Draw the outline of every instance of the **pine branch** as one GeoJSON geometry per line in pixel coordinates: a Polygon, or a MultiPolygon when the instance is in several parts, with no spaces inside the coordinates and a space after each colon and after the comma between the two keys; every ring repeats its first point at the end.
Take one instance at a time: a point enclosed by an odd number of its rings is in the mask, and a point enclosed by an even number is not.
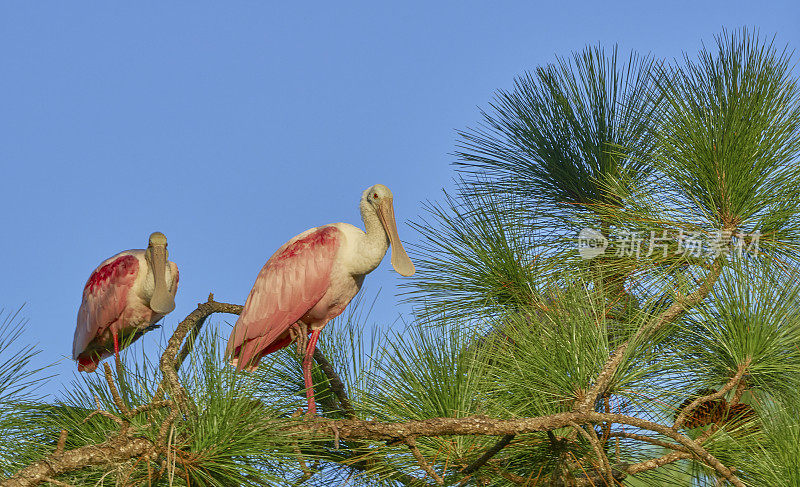
{"type": "Polygon", "coordinates": [[[0,487],[31,487],[36,486],[60,475],[92,466],[104,466],[113,467],[134,458],[144,457],[157,450],[156,444],[145,438],[125,435],[118,435],[103,443],[81,447],[61,453],[55,453],[24,468],[11,477],[0,482],[0,487]]]}
{"type": "Polygon", "coordinates": [[[731,390],[739,384],[746,370],[750,363],[749,359],[746,363],[740,365],[736,374],[727,382],[723,388],[716,392],[708,395],[697,398],[693,401],[681,411],[675,420],[673,427],[675,429],[682,427],[687,418],[688,418],[697,407],[706,402],[720,399],[724,396],[731,390]]]}
{"type": "Polygon", "coordinates": [[[499,440],[479,458],[474,462],[460,471],[464,475],[470,475],[479,469],[511,442],[516,435],[514,434],[509,434],[504,436],[499,440]]]}
{"type": "Polygon", "coordinates": [[[190,330],[202,324],[208,316],[214,313],[221,313],[240,314],[243,307],[239,305],[216,302],[211,292],[206,303],[198,303],[197,308],[192,312],[176,327],[160,360],[160,366],[163,378],[154,395],[154,400],[160,399],[165,391],[165,389],[169,389],[175,395],[178,402],[183,411],[191,411],[186,393],[180,382],[177,371],[186,355],[176,356],[180,347],[190,330]]]}
{"type": "Polygon", "coordinates": [[[595,424],[606,422],[628,425],[662,434],[674,440],[695,457],[716,470],[719,474],[738,487],[744,487],[742,481],[735,476],[732,471],[701,446],[699,442],[679,433],[671,427],[643,419],[616,413],[603,413],[592,411],[574,411],[532,418],[498,419],[482,416],[474,416],[458,418],[437,418],[425,420],[395,423],[355,420],[329,420],[319,419],[314,422],[300,422],[286,427],[286,431],[295,433],[304,432],[317,436],[326,436],[319,433],[330,430],[333,422],[342,439],[389,441],[404,441],[408,438],[440,436],[474,436],[487,435],[496,436],[547,431],[574,425],[595,424]]]}
{"type": "MultiPolygon", "coordinates": [[[[510,442],[514,435],[553,430],[571,426],[584,430],[580,425],[621,424],[655,432],[672,439],[680,450],[664,457],[628,467],[621,473],[618,465],[612,466],[598,454],[605,471],[599,479],[612,482],[622,475],[644,470],[655,464],[665,464],[680,458],[694,457],[713,468],[719,475],[738,487],[745,485],[728,468],[701,446],[706,437],[693,440],[673,428],[635,417],[583,409],[531,418],[500,419],[483,416],[436,418],[398,423],[357,420],[343,385],[324,356],[320,354],[319,363],[332,385],[336,380],[341,387],[337,397],[350,419],[334,420],[319,418],[314,421],[298,421],[280,427],[288,434],[306,434],[312,437],[328,437],[331,433],[344,440],[363,440],[411,443],[410,449],[419,463],[422,456],[415,444],[416,437],[467,436],[502,436],[501,440],[461,473],[466,476],[474,472],[510,442]]],[[[20,470],[16,475],[0,483],[0,487],[34,486],[65,473],[92,466],[113,466],[134,458],[146,458],[164,449],[170,428],[189,404],[176,372],[178,347],[191,329],[214,312],[239,313],[242,306],[215,302],[211,295],[206,303],[202,303],[179,324],[160,360],[161,371],[165,374],[159,388],[171,391],[174,401],[161,401],[157,393],[151,402],[131,411],[125,406],[113,381],[110,368],[106,367],[106,380],[114,402],[123,417],[117,416],[100,408],[92,413],[110,417],[120,426],[119,432],[106,442],[65,451],[60,445],[53,454],[20,470]],[[159,407],[170,407],[172,411],[160,426],[156,442],[130,434],[129,420],[132,416],[159,407]]],[[[745,364],[729,384],[728,390],[735,386],[744,374],[745,364]]],[[[420,466],[439,484],[443,478],[423,467],[428,463],[424,459],[420,466]]],[[[409,485],[425,485],[423,480],[408,476],[403,476],[409,485]]],[[[350,467],[366,471],[369,466],[364,463],[350,467]]],[[[586,476],[581,482],[587,485],[595,480],[586,476]]],[[[65,442],[66,435],[62,432],[59,445],[65,442]]],[[[709,275],[706,282],[714,282],[709,275]]]]}
{"type": "MultiPolygon", "coordinates": [[[[207,318],[208,317],[203,317],[194,324],[190,329],[186,340],[176,360],[176,364],[175,366],[176,370],[180,368],[182,364],[194,348],[194,344],[207,318]]],[[[209,296],[213,300],[213,294],[209,296]]]]}
{"type": "Polygon", "coordinates": [[[420,467],[439,485],[443,485],[444,481],[435,471],[431,465],[427,462],[417,447],[416,442],[414,437],[409,437],[404,439],[405,442],[411,450],[414,457],[417,461],[420,467]]]}
{"type": "MultiPolygon", "coordinates": [[[[645,338],[673,321],[685,311],[703,301],[711,291],[723,268],[723,257],[719,256],[715,261],[705,279],[693,293],[681,297],[674,302],[653,321],[641,327],[632,337],[617,348],[608,360],[584,398],[576,404],[575,409],[580,410],[592,409],[598,397],[604,394],[619,366],[630,344],[645,338]]],[[[726,228],[722,231],[731,229],[726,228]]]]}
{"type": "Polygon", "coordinates": [[[601,474],[605,475],[606,480],[608,481],[608,485],[614,485],[613,471],[612,470],[607,456],[603,450],[593,426],[590,431],[586,431],[583,427],[571,422],[571,426],[589,442],[593,449],[602,469],[601,474]]]}
{"type": "Polygon", "coordinates": [[[347,417],[354,420],[356,417],[353,407],[350,401],[343,383],[333,367],[327,359],[320,349],[316,348],[314,352],[314,358],[328,380],[331,389],[336,396],[342,410],[347,417]]]}
{"type": "Polygon", "coordinates": [[[614,432],[609,434],[609,438],[627,438],[649,443],[663,448],[675,450],[676,451],[687,452],[686,448],[679,445],[648,436],[644,435],[624,432],[614,432]]]}
{"type": "Polygon", "coordinates": [[[164,376],[152,401],[131,411],[124,403],[114,382],[110,367],[105,363],[105,378],[114,403],[123,416],[118,416],[102,409],[98,399],[97,409],[90,414],[85,421],[96,415],[107,417],[119,425],[119,431],[110,439],[102,443],[64,451],[68,431],[62,431],[54,453],[23,468],[13,476],[0,482],[0,487],[21,487],[38,485],[62,474],[92,466],[114,466],[133,458],[149,456],[164,449],[167,435],[172,423],[181,415],[175,401],[166,401],[160,400],[165,389],[171,392],[183,411],[191,411],[188,397],[177,375],[178,361],[175,356],[188,331],[204,320],[208,316],[216,312],[240,313],[242,306],[215,302],[211,293],[207,302],[198,304],[198,308],[187,316],[177,327],[160,359],[161,370],[164,376]],[[173,410],[160,427],[158,439],[155,443],[147,439],[130,433],[130,417],[160,407],[169,407],[173,410]]]}

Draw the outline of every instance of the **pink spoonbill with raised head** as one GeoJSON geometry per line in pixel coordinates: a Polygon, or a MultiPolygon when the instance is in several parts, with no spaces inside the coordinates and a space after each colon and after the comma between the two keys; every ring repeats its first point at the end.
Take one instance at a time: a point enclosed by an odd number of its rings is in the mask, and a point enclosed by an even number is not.
{"type": "Polygon", "coordinates": [[[404,249],[397,233],[391,190],[381,184],[376,184],[363,192],[360,203],[360,210],[366,232],[348,223],[336,223],[312,228],[292,238],[272,255],[261,270],[229,338],[226,354],[237,369],[254,370],[263,356],[298,341],[298,353],[303,354],[302,366],[308,402],[308,413],[315,416],[316,412],[311,374],[312,358],[320,332],[329,321],[341,313],[360,289],[365,276],[379,265],[391,244],[392,249],[391,262],[395,270],[404,277],[414,275],[415,268],[404,249]]]}
{"type": "Polygon", "coordinates": [[[175,308],[174,300],[179,278],[177,264],[168,261],[167,240],[163,233],[155,232],[150,235],[148,248],[123,251],[101,263],[91,274],[83,289],[83,298],[78,314],[73,344],[73,359],[78,362],[78,370],[90,372],[95,370],[99,362],[113,353],[118,361],[120,349],[138,339],[143,333],[152,329],[159,320],[175,308]]]}

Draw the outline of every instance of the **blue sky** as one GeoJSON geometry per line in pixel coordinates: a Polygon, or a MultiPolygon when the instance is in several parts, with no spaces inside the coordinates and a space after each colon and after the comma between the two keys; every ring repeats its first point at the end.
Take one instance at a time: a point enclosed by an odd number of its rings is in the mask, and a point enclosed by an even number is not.
{"type": "MultiPolygon", "coordinates": [[[[440,198],[441,188],[451,186],[455,130],[474,124],[495,90],[510,87],[516,75],[590,44],[615,44],[668,59],[698,50],[724,27],[753,26],[794,49],[800,48],[800,5],[797,1],[549,2],[383,2],[323,3],[234,1],[110,2],[0,2],[0,203],[3,229],[0,241],[0,306],[12,311],[26,302],[27,336],[43,350],[42,361],[56,361],[49,393],[71,379],[76,365],[68,359],[84,280],[99,262],[124,249],[145,247],[149,233],[159,229],[169,237],[171,257],[181,268],[176,310],[163,322],[167,332],[213,290],[218,300],[242,303],[263,263],[281,243],[309,227],[340,221],[360,224],[357,203],[362,190],[378,181],[392,188],[402,240],[413,244],[417,237],[403,222],[417,218],[424,200],[440,198]]],[[[366,279],[370,295],[382,288],[371,319],[383,327],[409,311],[395,296],[399,279],[387,260],[366,279]]]]}

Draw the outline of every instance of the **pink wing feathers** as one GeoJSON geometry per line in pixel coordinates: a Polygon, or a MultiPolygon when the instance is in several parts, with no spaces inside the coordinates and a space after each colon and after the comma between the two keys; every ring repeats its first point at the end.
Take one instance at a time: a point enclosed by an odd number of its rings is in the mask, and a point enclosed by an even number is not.
{"type": "Polygon", "coordinates": [[[333,262],[341,241],[340,231],[334,225],[316,228],[295,237],[273,254],[261,270],[251,291],[229,339],[227,353],[233,360],[238,369],[256,365],[261,356],[289,345],[288,329],[314,307],[324,295],[330,285],[333,262]]]}
{"type": "Polygon", "coordinates": [[[139,267],[139,260],[133,255],[127,254],[115,258],[101,265],[91,274],[84,288],[82,302],[78,313],[76,329],[73,344],[73,359],[77,360],[94,338],[100,334],[109,326],[120,318],[127,305],[128,294],[135,281],[139,267]]]}

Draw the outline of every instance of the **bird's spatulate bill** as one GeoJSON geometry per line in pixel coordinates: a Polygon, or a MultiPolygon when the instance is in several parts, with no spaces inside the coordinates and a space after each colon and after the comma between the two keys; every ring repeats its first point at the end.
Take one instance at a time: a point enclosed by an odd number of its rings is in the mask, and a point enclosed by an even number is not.
{"type": "Polygon", "coordinates": [[[391,262],[395,270],[400,274],[407,277],[412,276],[415,272],[415,267],[406,252],[399,238],[394,213],[392,200],[388,199],[379,205],[378,215],[388,235],[391,246],[391,262]]]}
{"type": "Polygon", "coordinates": [[[167,289],[165,276],[167,259],[166,238],[161,232],[156,232],[150,235],[150,240],[146,254],[149,258],[154,278],[154,291],[150,301],[150,308],[157,313],[162,314],[166,314],[174,310],[175,306],[174,299],[167,289]]]}

